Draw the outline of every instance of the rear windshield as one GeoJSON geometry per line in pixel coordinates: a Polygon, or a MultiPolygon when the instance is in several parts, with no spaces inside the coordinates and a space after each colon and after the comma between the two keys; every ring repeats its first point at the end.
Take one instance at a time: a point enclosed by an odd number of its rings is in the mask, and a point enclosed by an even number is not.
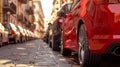
{"type": "Polygon", "coordinates": [[[9,30],[11,30],[12,29],[10,25],[11,24],[7,24],[8,31],[9,30]]]}
{"type": "Polygon", "coordinates": [[[11,28],[10,24],[6,23],[8,24],[3,24],[3,25],[6,29],[10,30],[11,28]]]}

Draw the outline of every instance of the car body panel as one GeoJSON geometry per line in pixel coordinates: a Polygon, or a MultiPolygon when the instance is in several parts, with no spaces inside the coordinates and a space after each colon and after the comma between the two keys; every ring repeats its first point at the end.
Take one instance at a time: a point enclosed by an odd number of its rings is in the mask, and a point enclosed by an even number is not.
{"type": "Polygon", "coordinates": [[[116,42],[120,42],[120,30],[119,32],[120,24],[120,3],[115,3],[117,4],[112,3],[98,4],[92,0],[81,0],[80,2],[79,0],[79,4],[78,2],[75,7],[73,7],[71,11],[67,16],[65,21],[63,25],[64,41],[66,46],[64,47],[66,48],[74,51],[78,51],[78,37],[77,39],[78,34],[79,24],[81,24],[81,20],[85,25],[86,31],[88,39],[89,44],[89,48],[91,52],[96,53],[105,53],[105,52],[109,47],[110,45],[111,47],[112,43],[116,42]]]}
{"type": "Polygon", "coordinates": [[[8,40],[8,32],[6,28],[1,24],[3,23],[0,23],[0,32],[2,37],[2,41],[3,43],[8,42],[9,38],[8,40]]]}

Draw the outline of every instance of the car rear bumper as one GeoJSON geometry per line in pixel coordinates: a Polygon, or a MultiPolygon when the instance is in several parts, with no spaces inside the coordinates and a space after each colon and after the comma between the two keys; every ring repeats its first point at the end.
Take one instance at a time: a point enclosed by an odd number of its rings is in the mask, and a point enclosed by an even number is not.
{"type": "Polygon", "coordinates": [[[14,41],[16,37],[16,35],[8,35],[9,39],[9,41],[14,41]]]}
{"type": "Polygon", "coordinates": [[[120,37],[118,37],[120,36],[116,37],[109,35],[111,36],[106,35],[108,36],[98,37],[94,38],[90,40],[89,41],[89,48],[92,53],[97,53],[102,54],[106,53],[104,54],[108,53],[112,54],[115,49],[119,47],[120,47],[120,37]]]}

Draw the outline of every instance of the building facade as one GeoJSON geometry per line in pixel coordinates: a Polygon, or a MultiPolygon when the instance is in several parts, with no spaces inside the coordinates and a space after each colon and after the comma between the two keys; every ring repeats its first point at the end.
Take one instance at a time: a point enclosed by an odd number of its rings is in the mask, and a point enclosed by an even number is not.
{"type": "Polygon", "coordinates": [[[0,22],[3,23],[9,23],[10,22],[16,25],[19,25],[25,28],[26,29],[28,29],[32,31],[35,29],[35,25],[33,24],[34,20],[34,10],[33,12],[34,9],[33,0],[0,0],[0,22]]]}
{"type": "Polygon", "coordinates": [[[51,15],[51,20],[50,20],[52,24],[53,22],[57,16],[57,13],[59,9],[64,3],[68,3],[74,1],[72,0],[54,0],[53,3],[53,7],[51,15]]]}
{"type": "Polygon", "coordinates": [[[18,0],[17,3],[17,23],[23,27],[32,31],[35,29],[35,25],[33,24],[34,20],[34,10],[33,12],[34,9],[33,0],[18,0]]]}
{"type": "Polygon", "coordinates": [[[11,22],[15,23],[16,21],[16,7],[17,9],[16,4],[16,0],[0,0],[0,4],[1,6],[0,10],[1,14],[0,12],[1,15],[0,22],[11,22]]]}
{"type": "Polygon", "coordinates": [[[42,38],[44,31],[44,16],[42,8],[41,1],[39,0],[34,0],[34,8],[35,6],[34,13],[35,19],[34,23],[36,27],[35,28],[35,34],[38,34],[40,38],[42,38]]]}

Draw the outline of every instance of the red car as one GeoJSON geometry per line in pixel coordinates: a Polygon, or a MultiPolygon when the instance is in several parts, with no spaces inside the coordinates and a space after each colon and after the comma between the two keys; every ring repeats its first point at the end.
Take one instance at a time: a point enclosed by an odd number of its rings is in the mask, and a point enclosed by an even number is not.
{"type": "Polygon", "coordinates": [[[90,67],[98,65],[101,58],[101,55],[106,54],[112,54],[116,56],[120,56],[120,0],[74,0],[73,5],[70,12],[67,16],[65,22],[64,21],[62,28],[63,26],[63,31],[61,41],[62,45],[61,46],[61,52],[63,55],[71,53],[71,51],[75,51],[78,53],[78,57],[79,61],[81,67],[90,67]]]}

